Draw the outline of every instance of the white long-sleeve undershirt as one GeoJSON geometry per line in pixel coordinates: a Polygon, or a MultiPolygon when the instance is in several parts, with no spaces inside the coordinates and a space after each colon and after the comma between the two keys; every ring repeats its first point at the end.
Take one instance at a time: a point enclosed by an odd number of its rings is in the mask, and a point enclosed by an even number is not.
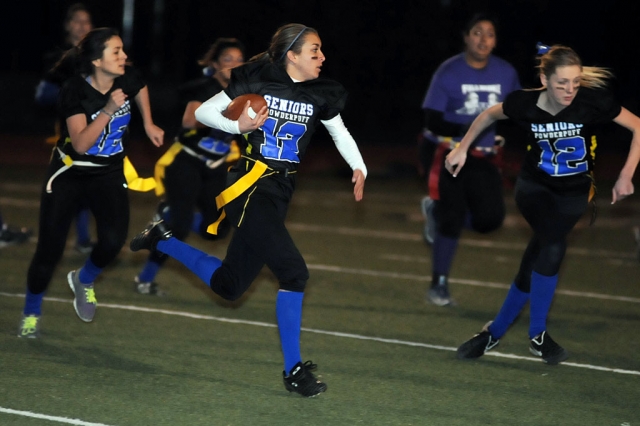
{"type": "MultiPolygon", "coordinates": [[[[360,169],[366,178],[367,170],[360,152],[354,139],[346,127],[340,115],[339,114],[330,120],[321,120],[321,123],[325,126],[333,140],[336,147],[343,158],[351,168],[353,170],[360,169]]],[[[199,106],[195,112],[195,116],[198,121],[207,126],[218,129],[233,134],[240,134],[238,121],[228,119],[221,114],[227,107],[231,100],[223,90],[199,106]]]]}

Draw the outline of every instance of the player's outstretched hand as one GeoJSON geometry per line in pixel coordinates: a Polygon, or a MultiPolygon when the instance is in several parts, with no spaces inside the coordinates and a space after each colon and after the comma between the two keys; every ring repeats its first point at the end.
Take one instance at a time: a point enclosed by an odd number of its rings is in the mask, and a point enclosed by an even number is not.
{"type": "Polygon", "coordinates": [[[352,183],[354,183],[354,193],[355,201],[361,201],[363,197],[364,188],[365,182],[365,178],[364,174],[361,169],[356,169],[353,173],[352,179],[352,183]]]}
{"type": "Polygon", "coordinates": [[[251,101],[247,101],[242,113],[238,119],[239,130],[243,134],[249,133],[257,129],[262,126],[268,117],[268,108],[264,105],[257,113],[254,118],[251,118],[248,111],[249,111],[251,105],[251,101]]]}
{"type": "Polygon", "coordinates": [[[162,146],[164,141],[164,130],[152,123],[145,126],[145,131],[147,135],[153,144],[157,147],[162,146]]]}
{"type": "Polygon", "coordinates": [[[613,188],[612,193],[612,204],[616,203],[616,202],[621,200],[634,193],[634,187],[632,182],[630,179],[620,176],[616,182],[613,188]]]}
{"type": "Polygon", "coordinates": [[[455,178],[459,172],[462,168],[466,162],[467,154],[466,150],[463,150],[456,146],[446,157],[445,162],[445,166],[446,170],[450,172],[455,178]]]}

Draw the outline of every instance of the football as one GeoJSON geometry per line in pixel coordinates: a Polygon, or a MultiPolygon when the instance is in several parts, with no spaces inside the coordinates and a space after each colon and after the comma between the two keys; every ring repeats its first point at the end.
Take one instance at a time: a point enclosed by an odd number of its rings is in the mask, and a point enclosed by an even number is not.
{"type": "Polygon", "coordinates": [[[252,119],[255,117],[262,107],[267,106],[267,102],[261,95],[255,94],[247,94],[236,97],[228,106],[226,110],[221,114],[231,120],[237,120],[240,116],[245,106],[247,101],[251,102],[250,106],[248,110],[248,114],[252,119]]]}

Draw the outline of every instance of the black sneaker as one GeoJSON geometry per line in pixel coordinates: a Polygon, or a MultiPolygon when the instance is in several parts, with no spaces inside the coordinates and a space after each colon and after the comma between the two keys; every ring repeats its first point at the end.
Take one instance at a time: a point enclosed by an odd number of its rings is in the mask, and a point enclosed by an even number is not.
{"type": "Polygon", "coordinates": [[[172,237],[172,232],[167,227],[164,221],[160,219],[160,221],[151,221],[144,230],[133,238],[130,244],[130,249],[135,252],[142,249],[146,249],[151,251],[155,250],[158,241],[162,240],[166,240],[172,237]]]}
{"type": "Polygon", "coordinates": [[[326,392],[327,386],[325,383],[318,381],[311,371],[317,369],[317,365],[312,363],[311,361],[306,361],[304,364],[300,362],[295,365],[288,376],[283,370],[283,379],[285,387],[289,392],[296,392],[305,397],[313,397],[322,392],[326,392]]]}
{"type": "Polygon", "coordinates": [[[152,281],[153,282],[141,282],[138,276],[134,277],[135,291],[140,294],[162,296],[166,295],[166,293],[160,289],[157,283],[152,281]]]}
{"type": "Polygon", "coordinates": [[[32,234],[32,231],[26,228],[20,228],[10,227],[6,224],[3,224],[0,228],[0,248],[7,247],[13,245],[21,244],[25,242],[29,239],[32,234]]]}
{"type": "Polygon", "coordinates": [[[457,350],[457,359],[475,359],[480,357],[499,344],[499,339],[494,338],[488,330],[489,322],[481,332],[477,334],[469,340],[461,345],[457,350]]]}
{"type": "Polygon", "coordinates": [[[155,213],[152,219],[152,221],[168,220],[166,218],[168,215],[169,210],[169,206],[167,202],[165,201],[161,201],[158,205],[155,213]]]}
{"type": "Polygon", "coordinates": [[[546,331],[544,331],[532,339],[531,340],[529,351],[536,356],[541,357],[544,362],[550,365],[556,365],[568,359],[568,352],[554,341],[546,331]]]}

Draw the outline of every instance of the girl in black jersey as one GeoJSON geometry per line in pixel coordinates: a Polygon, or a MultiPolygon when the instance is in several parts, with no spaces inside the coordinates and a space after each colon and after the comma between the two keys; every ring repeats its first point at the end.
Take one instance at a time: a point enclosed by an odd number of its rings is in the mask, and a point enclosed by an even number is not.
{"type": "MultiPolygon", "coordinates": [[[[172,147],[156,163],[156,195],[161,196],[166,193],[165,200],[159,204],[157,217],[166,220],[170,227],[174,237],[184,240],[191,230],[210,240],[224,238],[230,229],[227,219],[221,222],[217,235],[207,233],[207,226],[218,219],[221,212],[216,205],[215,198],[225,187],[226,171],[230,163],[238,158],[237,147],[240,143],[241,135],[236,135],[205,126],[196,120],[195,111],[200,105],[228,86],[232,69],[244,63],[244,45],[236,38],[220,38],[213,43],[208,51],[199,62],[211,75],[185,84],[181,89],[186,105],[182,119],[182,126],[172,147]],[[200,211],[194,213],[196,205],[200,211]]],[[[167,257],[153,250],[138,276],[134,279],[136,292],[143,294],[162,294],[154,280],[167,257]]]]}
{"type": "Polygon", "coordinates": [[[45,179],[41,199],[38,244],[28,271],[26,297],[19,337],[38,337],[42,300],[55,268],[63,253],[70,225],[81,202],[89,207],[95,219],[97,231],[97,243],[82,268],[68,273],[68,282],[75,295],[74,308],[82,321],[91,322],[95,313],[96,303],[93,282],[100,273],[118,254],[126,239],[129,221],[128,181],[125,177],[125,149],[128,142],[127,128],[131,117],[131,100],[135,99],[142,116],[146,133],[156,147],[163,144],[164,131],[153,124],[147,87],[131,68],[125,67],[126,54],[123,50],[123,43],[116,30],[111,28],[100,28],[90,31],[71,55],[75,55],[78,73],[64,83],[59,99],[59,109],[61,125],[61,136],[54,149],[45,179]]]}
{"type": "Polygon", "coordinates": [[[289,24],[277,29],[268,51],[232,71],[231,82],[227,88],[203,104],[196,112],[197,121],[230,133],[248,133],[248,145],[239,161],[229,173],[227,189],[217,197],[231,223],[236,227],[224,261],[210,256],[172,237],[162,221],[152,223],[131,242],[131,250],[149,249],[170,255],[184,264],[210,286],[215,293],[228,300],[235,300],[245,292],[265,264],[272,270],[280,285],[276,302],[276,313],[284,358],[283,378],[286,389],[308,397],[326,391],[326,385],[316,379],[311,371],[317,366],[309,361],[302,363],[300,348],[301,315],[303,294],[309,275],[306,264],[286,228],[284,222],[290,200],[294,190],[297,170],[316,127],[321,123],[327,128],[341,154],[353,170],[354,194],[356,201],[362,200],[366,169],[356,144],[339,115],[345,104],[346,92],[336,81],[318,78],[325,58],[321,50],[321,42],[316,30],[297,24],[289,24]],[[224,118],[221,113],[234,98],[248,92],[263,95],[268,104],[252,118],[248,115],[249,101],[237,121],[224,118]]]}
{"type": "Polygon", "coordinates": [[[593,126],[613,121],[633,132],[630,151],[613,189],[612,204],[634,193],[632,178],[640,158],[640,119],[614,101],[611,94],[605,87],[609,71],[594,67],[583,67],[579,56],[568,47],[558,45],[549,48],[544,45],[539,67],[542,86],[541,90],[517,91],[509,95],[504,102],[491,107],[477,117],[459,145],[446,157],[445,166],[454,177],[465,164],[468,148],[480,131],[497,120],[511,118],[525,127],[528,134],[528,150],[515,190],[515,199],[519,209],[533,230],[533,236],[524,253],[518,273],[497,316],[478,334],[458,348],[458,358],[478,358],[496,345],[525,305],[530,301],[530,352],[549,364],[556,364],[567,359],[567,351],[551,339],[547,331],[546,321],[558,280],[558,272],[566,250],[566,238],[587,208],[592,182],[591,175],[594,151],[593,126]]]}

